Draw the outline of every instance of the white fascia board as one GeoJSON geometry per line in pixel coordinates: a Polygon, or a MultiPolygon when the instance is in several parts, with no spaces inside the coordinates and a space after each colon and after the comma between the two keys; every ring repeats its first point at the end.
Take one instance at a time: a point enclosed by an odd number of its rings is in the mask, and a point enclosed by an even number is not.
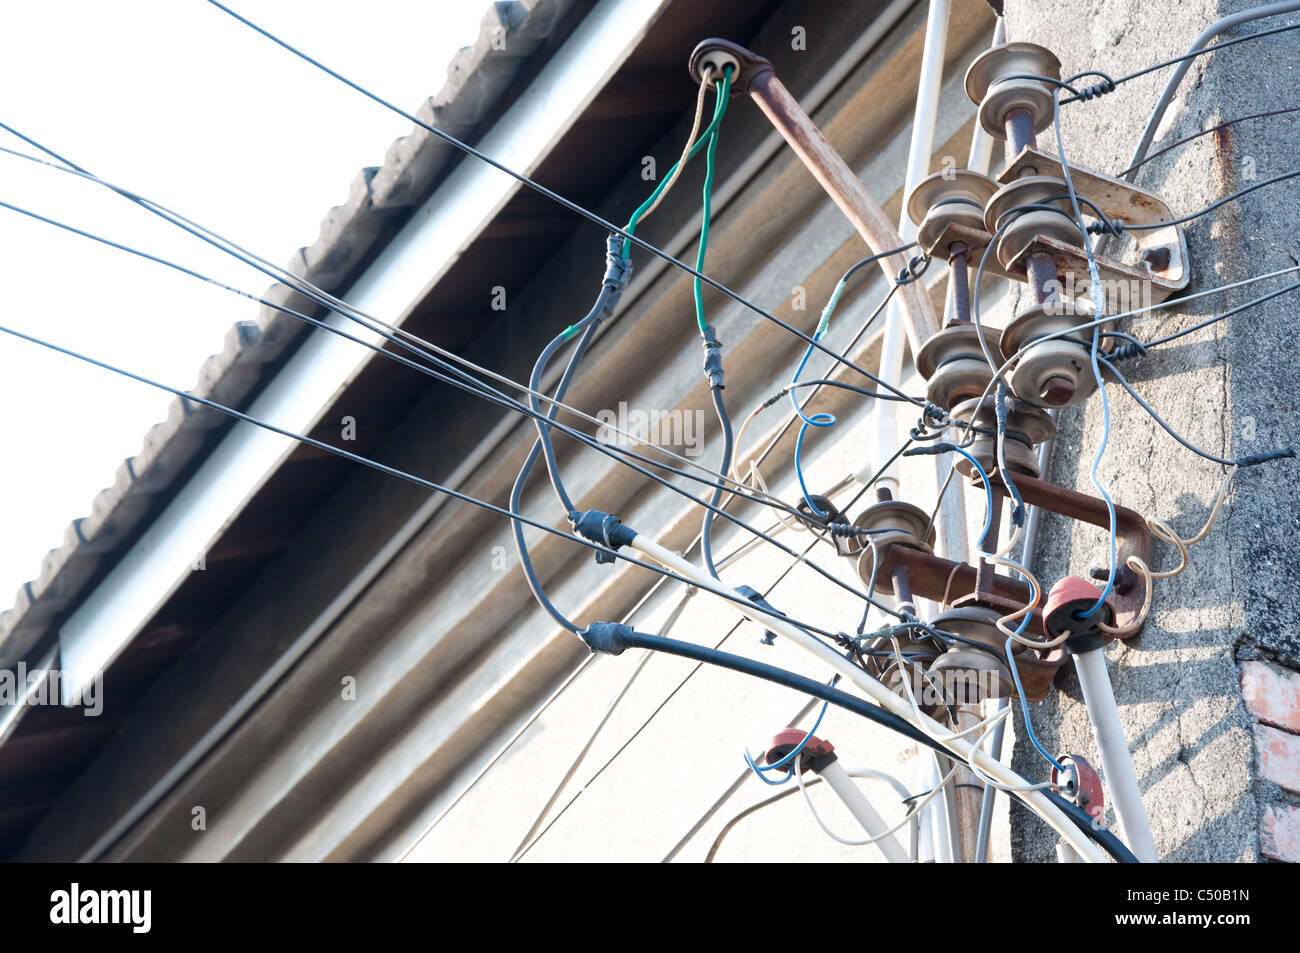
{"type": "MultiPolygon", "coordinates": [[[[64,624],[59,639],[66,697],[74,699],[104,670],[183,582],[197,559],[217,540],[292,451],[296,442],[245,422],[238,422],[159,516],[64,624]]],[[[528,173],[535,169],[635,48],[668,0],[603,0],[585,18],[530,85],[478,144],[479,150],[517,171],[528,173]]],[[[346,299],[356,308],[393,322],[402,321],[521,186],[513,177],[467,156],[349,289],[346,299]]],[[[301,434],[308,431],[375,354],[332,333],[315,330],[247,411],[251,416],[301,434]]],[[[379,336],[334,314],[328,322],[367,342],[379,343],[379,336]]]]}

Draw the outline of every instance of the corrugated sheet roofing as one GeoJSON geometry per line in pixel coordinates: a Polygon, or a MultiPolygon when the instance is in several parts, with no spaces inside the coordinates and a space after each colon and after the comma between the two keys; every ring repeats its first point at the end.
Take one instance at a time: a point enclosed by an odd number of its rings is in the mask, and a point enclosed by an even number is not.
{"type": "MultiPolygon", "coordinates": [[[[89,515],[72,521],[61,545],[45,556],[39,577],[21,585],[12,607],[0,615],[0,666],[11,665],[45,642],[53,627],[70,612],[118,552],[148,524],[229,422],[219,413],[177,397],[165,419],[148,430],[139,454],[122,461],[113,484],[96,495],[89,515]]],[[[286,268],[327,291],[342,294],[353,276],[409,212],[430,194],[461,153],[418,126],[390,146],[382,166],[362,169],[352,183],[347,202],[328,211],[315,242],[295,253],[286,268]]],[[[501,96],[555,32],[577,0],[510,0],[489,5],[475,42],[454,55],[443,89],[423,103],[416,116],[458,138],[471,140],[497,107],[501,96]]],[[[301,321],[265,305],[255,320],[238,321],[226,335],[223,350],[204,361],[191,394],[237,408],[248,404],[305,334],[301,321]]],[[[311,301],[276,283],[263,296],[266,300],[310,314],[318,310],[311,301]]]]}

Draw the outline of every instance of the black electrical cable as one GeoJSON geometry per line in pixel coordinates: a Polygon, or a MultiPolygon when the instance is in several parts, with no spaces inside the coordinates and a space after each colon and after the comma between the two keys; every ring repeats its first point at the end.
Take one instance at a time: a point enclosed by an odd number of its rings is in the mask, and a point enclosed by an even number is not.
{"type": "MultiPolygon", "coordinates": [[[[546,594],[543,586],[537,576],[529,554],[521,522],[511,519],[512,530],[521,567],[530,590],[539,604],[560,626],[576,634],[580,634],[580,628],[557,609],[546,594]]],[[[600,322],[598,309],[592,309],[591,318],[576,345],[555,392],[556,399],[561,399],[571,383],[577,368],[597,332],[600,322]]],[[[543,439],[539,436],[534,442],[513,484],[509,498],[509,509],[515,513],[522,512],[522,495],[527,479],[543,449],[543,439]]],[[[559,409],[553,405],[547,412],[548,418],[553,418],[559,409]]]]}
{"type": "MultiPolygon", "coordinates": [[[[732,423],[726,408],[721,386],[713,385],[710,389],[713,404],[722,429],[724,442],[722,457],[719,472],[724,474],[730,471],[734,449],[734,435],[732,423]]],[[[712,527],[715,510],[718,506],[726,489],[725,484],[720,480],[710,499],[711,508],[704,513],[701,534],[701,554],[705,568],[713,578],[718,579],[718,573],[714,562],[712,550],[712,527]]]]}
{"type": "MultiPolygon", "coordinates": [[[[818,698],[886,727],[955,761],[962,761],[953,752],[906,720],[857,696],[839,690],[817,680],[751,659],[684,641],[637,632],[629,626],[618,626],[613,646],[604,646],[617,654],[627,648],[638,648],[666,653],[721,667],[778,684],[818,698]]],[[[1119,862],[1136,863],[1138,858],[1112,833],[1099,825],[1083,809],[1047,789],[1042,792],[1087,836],[1119,862]]],[[[1011,792],[1024,802],[1026,792],[1011,792]]],[[[590,645],[595,640],[584,634],[590,645]]]]}
{"type": "Polygon", "coordinates": [[[738,303],[841,362],[879,385],[921,407],[925,402],[911,397],[852,362],[830,350],[810,336],[753,303],[729,288],[655,246],[505,165],[359,85],[215,0],[207,0],[211,4],[266,38],[370,99],[408,120],[456,148],[506,174],[551,200],[633,243],[712,287],[738,303]]]}
{"type": "Polygon", "coordinates": [[[789,384],[784,385],[783,388],[766,401],[765,404],[773,404],[787,396],[790,391],[800,388],[812,386],[833,388],[847,390],[864,396],[889,400],[899,400],[891,395],[883,395],[869,389],[826,378],[811,380],[802,380],[789,384]]]}
{"type": "MultiPolygon", "coordinates": [[[[1300,28],[1300,23],[1297,23],[1261,31],[1256,31],[1246,35],[1214,44],[1192,52],[1157,63],[1109,82],[1112,89],[1119,85],[1152,72],[1174,64],[1244,42],[1266,36],[1300,28]]],[[[1059,101],[1063,105],[1085,98],[1081,94],[1059,101]]]]}
{"type": "Polygon", "coordinates": [[[1252,192],[1269,185],[1300,176],[1300,170],[1295,170],[1260,181],[1222,198],[1199,210],[1179,218],[1144,224],[1132,224],[1111,221],[1102,217],[1102,221],[1088,225],[1088,231],[1094,234],[1104,232],[1114,234],[1125,231],[1151,230],[1185,223],[1215,210],[1252,192]]]}
{"type": "Polygon", "coordinates": [[[1290,107],[1286,108],[1253,114],[1225,121],[1180,139],[1161,149],[1149,154],[1140,161],[1120,172],[1115,174],[1115,178],[1121,178],[1159,157],[1180,146],[1206,135],[1214,133],[1242,122],[1288,114],[1300,111],[1300,107],[1290,107]]]}
{"type": "Polygon", "coordinates": [[[1131,345],[1124,345],[1112,351],[1108,356],[1112,360],[1131,358],[1144,353],[1151,348],[1165,344],[1247,310],[1281,295],[1300,289],[1300,281],[1272,292],[1259,296],[1231,309],[1212,316],[1186,328],[1149,341],[1143,342],[1121,332],[1109,332],[1104,336],[1125,337],[1131,341],[1131,345]]]}
{"type": "MultiPolygon", "coordinates": [[[[446,368],[465,382],[455,380],[435,370],[353,336],[324,322],[210,279],[197,272],[166,260],[75,228],[1,201],[0,207],[7,208],[110,246],[166,266],[291,315],[312,325],[342,337],[450,385],[484,398],[495,404],[536,419],[539,415],[526,405],[502,393],[432,355],[418,351],[421,355],[446,368]]],[[[556,420],[548,425],[619,462],[656,483],[710,510],[790,555],[796,555],[793,549],[722,508],[715,506],[624,457],[712,486],[714,482],[644,456],[626,448],[609,446],[556,420]]],[[[846,583],[814,562],[805,561],[809,567],[839,587],[888,612],[892,610],[846,583]]],[[[730,492],[762,505],[784,510],[798,519],[801,515],[797,510],[775,499],[762,499],[732,488],[730,492]]],[[[369,329],[391,340],[381,330],[369,329]]]]}
{"type": "Polygon", "coordinates": [[[1223,458],[1197,447],[1172,428],[1150,404],[1146,402],[1119,370],[1109,361],[1099,356],[1098,361],[1143,409],[1171,436],[1184,447],[1199,456],[1221,465],[1245,467],[1278,459],[1295,457],[1295,452],[1290,447],[1235,459],[1223,458]]]}
{"type": "MultiPolygon", "coordinates": [[[[753,602],[723,587],[717,588],[707,586],[664,567],[640,560],[576,534],[567,533],[518,513],[399,469],[307,436],[277,426],[224,405],[9,327],[0,325],[0,332],[139,382],[231,417],[417,485],[525,524],[547,533],[578,544],[597,553],[635,565],[657,574],[709,592],[738,605],[752,610],[753,602]]],[[[836,634],[787,616],[791,622],[812,633],[833,640],[836,634]]],[[[821,569],[787,550],[815,570],[821,569]]]]}

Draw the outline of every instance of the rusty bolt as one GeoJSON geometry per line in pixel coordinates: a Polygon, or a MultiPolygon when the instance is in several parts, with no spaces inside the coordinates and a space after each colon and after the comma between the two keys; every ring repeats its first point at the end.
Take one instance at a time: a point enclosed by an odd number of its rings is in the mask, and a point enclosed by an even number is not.
{"type": "Polygon", "coordinates": [[[1075,394],[1075,382],[1067,377],[1057,375],[1051,377],[1045,381],[1040,392],[1040,397],[1049,405],[1055,407],[1065,406],[1075,394]]]}
{"type": "MultiPolygon", "coordinates": [[[[1118,595],[1126,595],[1132,591],[1137,581],[1137,575],[1126,566],[1116,568],[1115,580],[1113,588],[1118,595]]],[[[1108,578],[1110,571],[1106,568],[1094,568],[1089,571],[1092,579],[1103,581],[1108,578]]]]}
{"type": "Polygon", "coordinates": [[[1148,249],[1142,253],[1142,259],[1154,270],[1159,271],[1163,271],[1170,265],[1171,253],[1168,247],[1160,246],[1160,247],[1148,249]]]}

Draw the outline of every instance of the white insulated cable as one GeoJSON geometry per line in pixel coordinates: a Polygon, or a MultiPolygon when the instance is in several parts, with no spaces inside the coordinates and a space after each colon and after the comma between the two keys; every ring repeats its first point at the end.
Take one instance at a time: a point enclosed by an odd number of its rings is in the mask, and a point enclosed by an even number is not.
{"type": "MultiPolygon", "coordinates": [[[[944,727],[924,715],[917,719],[906,700],[892,692],[868,673],[837,653],[831,646],[796,626],[784,617],[768,613],[736,593],[743,605],[726,600],[748,618],[787,637],[795,644],[814,655],[856,686],[873,702],[926,732],[944,734],[944,727]]],[[[1073,821],[1040,791],[1023,792],[1024,803],[1044,820],[1088,862],[1102,862],[1107,859],[1099,846],[1074,825],[1073,821]]],[[[642,534],[637,534],[628,545],[633,549],[696,583],[698,588],[720,598],[717,582],[700,567],[642,534]]],[[[1012,785],[1025,784],[1026,780],[1001,762],[962,739],[939,738],[938,742],[962,761],[973,760],[983,772],[1003,784],[1012,785]]]]}

